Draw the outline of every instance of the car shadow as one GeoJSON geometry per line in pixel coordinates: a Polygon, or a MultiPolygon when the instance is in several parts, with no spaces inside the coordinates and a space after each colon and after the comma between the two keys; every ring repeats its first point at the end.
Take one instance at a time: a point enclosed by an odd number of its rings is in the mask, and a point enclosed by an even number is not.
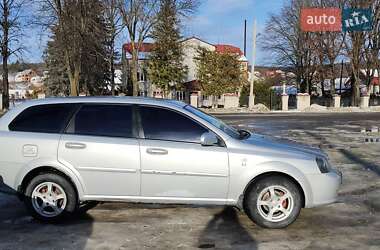
{"type": "Polygon", "coordinates": [[[351,152],[345,149],[340,149],[339,152],[341,152],[345,157],[353,162],[358,164],[362,166],[364,169],[369,170],[370,170],[379,176],[380,176],[380,166],[365,160],[357,156],[351,152]]]}
{"type": "MultiPolygon", "coordinates": [[[[360,157],[355,155],[355,154],[348,150],[343,148],[337,148],[338,153],[339,152],[346,157],[350,161],[359,165],[364,169],[366,170],[370,170],[379,176],[380,176],[380,167],[376,164],[370,162],[360,157]]],[[[331,148],[335,147],[336,146],[332,144],[325,138],[320,136],[315,133],[308,131],[304,132],[313,138],[318,140],[325,145],[326,145],[331,148]]]]}
{"type": "Polygon", "coordinates": [[[236,209],[232,207],[226,207],[220,212],[214,215],[214,216],[203,231],[200,236],[198,244],[198,248],[205,249],[209,248],[238,249],[257,249],[257,243],[247,230],[240,224],[238,215],[236,209]]]}
{"type": "Polygon", "coordinates": [[[66,219],[62,222],[55,224],[49,224],[40,222],[31,217],[21,200],[15,195],[15,191],[0,183],[0,249],[85,249],[87,243],[93,231],[93,223],[94,219],[89,215],[85,213],[76,214],[71,217],[66,219]]]}

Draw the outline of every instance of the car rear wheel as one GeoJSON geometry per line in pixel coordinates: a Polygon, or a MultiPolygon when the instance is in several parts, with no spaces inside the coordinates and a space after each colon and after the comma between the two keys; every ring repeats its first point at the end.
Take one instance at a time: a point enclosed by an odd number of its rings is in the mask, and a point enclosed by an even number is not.
{"type": "Polygon", "coordinates": [[[69,214],[75,212],[77,205],[77,195],[74,188],[71,183],[62,176],[50,173],[46,173],[37,176],[32,179],[27,186],[25,192],[25,202],[26,206],[31,213],[33,217],[44,222],[57,222],[69,214]]]}
{"type": "Polygon", "coordinates": [[[280,176],[274,176],[270,177],[266,177],[255,182],[249,189],[244,202],[245,211],[252,221],[261,227],[272,228],[282,228],[286,227],[295,221],[299,214],[302,207],[302,197],[298,186],[288,178],[280,176]]]}

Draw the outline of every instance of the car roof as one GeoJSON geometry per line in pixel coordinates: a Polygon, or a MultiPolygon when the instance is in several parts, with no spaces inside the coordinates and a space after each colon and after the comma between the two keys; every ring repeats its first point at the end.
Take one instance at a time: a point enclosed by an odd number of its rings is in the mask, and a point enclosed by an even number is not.
{"type": "Polygon", "coordinates": [[[40,99],[34,100],[30,100],[26,101],[7,112],[1,117],[0,122],[0,131],[8,130],[8,124],[19,114],[26,109],[30,107],[41,105],[58,104],[81,103],[94,103],[117,104],[135,104],[159,106],[164,107],[176,109],[178,110],[182,108],[188,104],[175,100],[153,98],[143,97],[117,97],[107,96],[105,97],[57,97],[40,99]]]}
{"type": "Polygon", "coordinates": [[[56,97],[26,101],[21,105],[25,107],[23,108],[39,105],[55,104],[76,103],[102,103],[125,104],[135,104],[156,105],[161,106],[181,108],[187,105],[186,103],[179,101],[175,100],[154,98],[144,97],[135,97],[125,96],[121,97],[107,96],[100,96],[98,97],[56,97]]]}

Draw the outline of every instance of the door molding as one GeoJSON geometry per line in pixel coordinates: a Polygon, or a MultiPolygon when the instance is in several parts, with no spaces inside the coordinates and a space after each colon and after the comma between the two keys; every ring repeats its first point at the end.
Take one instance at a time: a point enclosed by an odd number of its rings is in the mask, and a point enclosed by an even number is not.
{"type": "Polygon", "coordinates": [[[130,169],[112,168],[107,168],[89,167],[78,167],[75,169],[82,171],[86,171],[103,172],[112,172],[129,173],[135,173],[138,171],[135,169],[130,169]]]}
{"type": "Polygon", "coordinates": [[[144,174],[154,174],[173,175],[190,176],[194,176],[213,177],[224,177],[224,178],[228,177],[228,175],[218,174],[203,173],[195,172],[186,172],[172,171],[168,171],[146,170],[141,170],[141,173],[144,174]]]}

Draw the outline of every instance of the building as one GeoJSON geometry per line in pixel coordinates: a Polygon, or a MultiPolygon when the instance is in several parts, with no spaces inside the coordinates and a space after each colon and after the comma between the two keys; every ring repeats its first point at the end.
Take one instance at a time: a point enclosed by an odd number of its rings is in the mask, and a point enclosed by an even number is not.
{"type": "Polygon", "coordinates": [[[363,82],[366,83],[367,83],[368,79],[367,73],[368,74],[371,76],[371,80],[368,89],[365,90],[367,94],[373,95],[372,94],[376,95],[380,95],[380,87],[379,74],[377,69],[374,70],[370,69],[369,71],[364,69],[361,69],[360,71],[361,75],[360,75],[363,82]]]}
{"type": "Polygon", "coordinates": [[[34,70],[30,69],[28,69],[17,73],[15,77],[15,82],[19,83],[22,82],[30,82],[32,78],[32,77],[37,76],[37,74],[34,70]]]}
{"type": "Polygon", "coordinates": [[[36,75],[37,76],[33,76],[30,80],[31,85],[34,87],[42,87],[44,83],[43,81],[43,77],[36,75]]]}
{"type": "MultiPolygon", "coordinates": [[[[239,60],[241,63],[242,72],[248,77],[248,60],[244,55],[240,48],[231,45],[223,44],[212,44],[196,37],[190,37],[182,41],[184,55],[183,64],[187,66],[188,71],[183,84],[184,88],[183,90],[172,94],[174,98],[190,103],[190,95],[197,95],[198,102],[198,106],[209,106],[210,101],[209,101],[208,97],[202,96],[201,90],[197,80],[197,68],[196,63],[197,51],[199,47],[204,48],[211,51],[215,51],[221,53],[234,53],[239,55],[239,60]]],[[[138,54],[139,62],[138,74],[140,95],[160,98],[164,95],[161,90],[150,83],[147,74],[147,63],[149,59],[149,55],[153,47],[153,43],[143,43],[138,54]]],[[[123,58],[129,63],[132,57],[132,44],[128,43],[123,45],[123,58]]],[[[219,98],[218,103],[225,106],[225,95],[229,99],[234,96],[233,106],[238,106],[238,93],[227,93],[219,98]]]]}
{"type": "Polygon", "coordinates": [[[29,87],[27,84],[21,83],[13,83],[9,85],[9,96],[11,100],[14,100],[27,99],[33,92],[29,87]]]}

